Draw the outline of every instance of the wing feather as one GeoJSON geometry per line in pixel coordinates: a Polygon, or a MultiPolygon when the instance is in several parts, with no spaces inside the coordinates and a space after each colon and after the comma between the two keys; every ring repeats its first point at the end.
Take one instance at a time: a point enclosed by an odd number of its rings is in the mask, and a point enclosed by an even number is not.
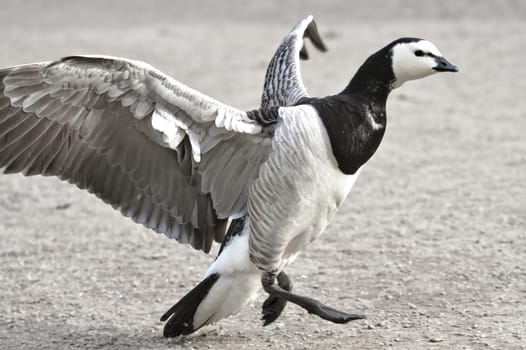
{"type": "Polygon", "coordinates": [[[246,212],[247,186],[256,177],[260,165],[268,156],[271,142],[263,143],[261,139],[269,139],[273,136],[244,112],[223,104],[187,87],[144,63],[111,57],[86,57],[72,56],[52,63],[47,62],[15,67],[0,70],[0,170],[35,175],[56,176],[94,194],[138,223],[201,250],[209,251],[214,240],[220,241],[224,238],[227,218],[246,212]]]}
{"type": "Polygon", "coordinates": [[[312,16],[308,16],[296,24],[284,39],[271,60],[267,69],[263,91],[261,106],[264,108],[295,105],[302,97],[308,96],[306,89],[301,78],[300,65],[300,59],[308,59],[308,56],[305,44],[305,38],[309,38],[316,48],[324,53],[327,49],[317,29],[317,27],[312,16]]]}

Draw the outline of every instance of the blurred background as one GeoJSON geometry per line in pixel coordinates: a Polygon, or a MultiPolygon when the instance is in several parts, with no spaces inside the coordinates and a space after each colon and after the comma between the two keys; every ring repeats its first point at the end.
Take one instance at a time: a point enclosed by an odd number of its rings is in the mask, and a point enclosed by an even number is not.
{"type": "Polygon", "coordinates": [[[106,54],[145,61],[186,84],[221,101],[243,109],[258,107],[266,65],[283,37],[298,20],[312,13],[330,50],[323,55],[308,44],[311,59],[302,63],[303,78],[311,96],[322,96],[340,91],[366,57],[399,36],[425,37],[437,45],[445,57],[461,68],[458,74],[444,74],[409,83],[392,93],[388,105],[388,129],[382,145],[363,171],[347,201],[325,234],[297,259],[289,271],[297,292],[318,297],[331,305],[368,315],[368,320],[341,326],[325,323],[290,305],[276,324],[263,329],[259,320],[262,299],[240,313],[185,340],[163,340],[159,316],[198,282],[214,255],[208,256],[139,227],[92,196],[54,179],[0,174],[0,349],[100,348],[271,348],[284,349],[323,348],[398,349],[523,349],[526,342],[526,194],[526,61],[526,2],[521,0],[487,1],[310,1],[101,1],[0,1],[0,67],[50,60],[77,54],[106,54]]]}

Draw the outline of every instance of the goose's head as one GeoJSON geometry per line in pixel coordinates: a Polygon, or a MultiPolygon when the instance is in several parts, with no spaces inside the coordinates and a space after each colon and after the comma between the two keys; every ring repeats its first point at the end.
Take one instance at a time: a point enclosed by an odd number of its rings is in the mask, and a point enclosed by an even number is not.
{"type": "Polygon", "coordinates": [[[423,39],[413,38],[400,38],[386,47],[390,49],[393,75],[395,79],[392,85],[393,88],[397,88],[407,81],[412,80],[419,79],[438,72],[457,72],[458,68],[445,59],[435,45],[428,41],[423,39]]]}

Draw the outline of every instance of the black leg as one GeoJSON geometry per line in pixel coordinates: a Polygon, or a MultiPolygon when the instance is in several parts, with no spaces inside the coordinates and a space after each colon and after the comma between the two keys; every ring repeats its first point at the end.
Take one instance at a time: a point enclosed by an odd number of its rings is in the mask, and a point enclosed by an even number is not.
{"type": "Polygon", "coordinates": [[[275,280],[276,276],[274,274],[264,273],[262,279],[262,283],[264,290],[272,296],[276,296],[277,297],[293,303],[303,308],[309,313],[317,315],[323,319],[336,323],[346,323],[350,321],[365,318],[363,315],[349,314],[335,309],[325,305],[314,299],[298,295],[286,290],[275,284],[275,280]]]}
{"type": "MultiPolygon", "coordinates": [[[[280,316],[286,305],[287,301],[275,295],[269,295],[269,297],[264,301],[262,311],[262,319],[264,322],[264,327],[272,323],[280,316]]],[[[278,274],[277,279],[278,285],[285,290],[290,292],[292,289],[292,284],[288,276],[283,271],[278,274]]]]}

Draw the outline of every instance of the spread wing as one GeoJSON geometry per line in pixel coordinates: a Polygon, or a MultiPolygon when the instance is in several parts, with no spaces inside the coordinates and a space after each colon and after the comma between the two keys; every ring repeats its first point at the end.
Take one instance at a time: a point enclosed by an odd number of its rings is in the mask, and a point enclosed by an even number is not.
{"type": "Polygon", "coordinates": [[[308,17],[298,22],[284,39],[271,60],[267,69],[264,86],[261,105],[264,108],[283,106],[290,106],[295,104],[303,97],[307,97],[308,95],[302,80],[300,70],[300,59],[308,59],[308,53],[305,44],[305,38],[309,38],[315,47],[324,53],[327,49],[322,40],[312,16],[308,17]]]}
{"type": "Polygon", "coordinates": [[[213,240],[221,241],[224,235],[227,217],[239,217],[246,211],[247,185],[257,174],[260,164],[267,158],[270,147],[270,137],[257,121],[257,113],[247,113],[225,105],[193,90],[144,63],[119,58],[82,56],[65,58],[55,62],[13,67],[0,70],[0,172],[36,175],[56,176],[91,192],[135,221],[184,243],[190,243],[194,248],[209,252],[213,240]]]}

